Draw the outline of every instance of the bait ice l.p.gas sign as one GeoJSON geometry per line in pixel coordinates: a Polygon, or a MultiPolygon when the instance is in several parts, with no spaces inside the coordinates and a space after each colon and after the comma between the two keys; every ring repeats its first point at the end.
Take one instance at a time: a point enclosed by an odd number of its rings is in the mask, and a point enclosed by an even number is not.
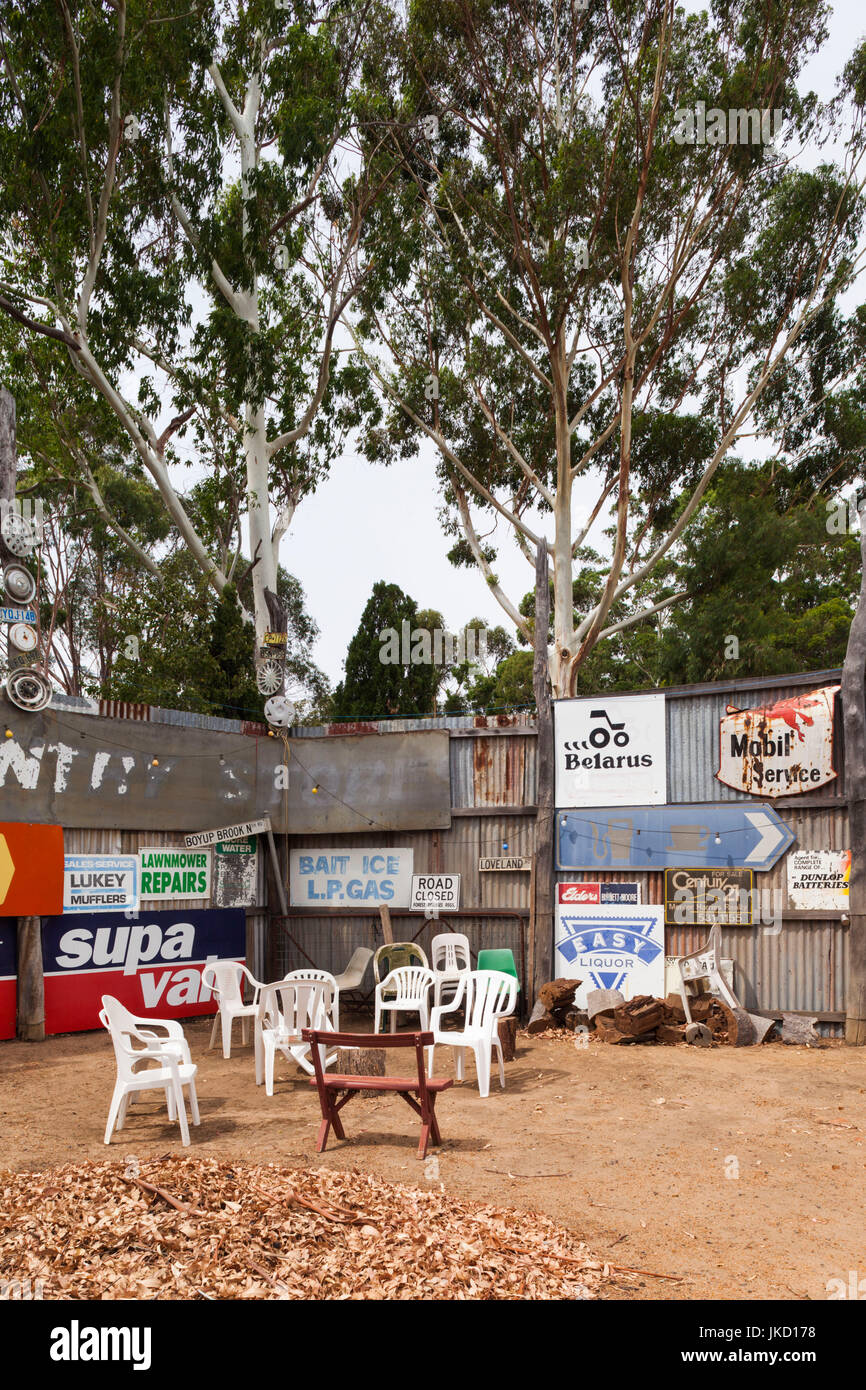
{"type": "Polygon", "coordinates": [[[717,777],[725,785],[758,796],[775,798],[805,793],[827,783],[838,775],[833,763],[834,703],[840,685],[822,688],[796,698],[784,699],[772,705],[744,711],[728,705],[726,715],[720,720],[720,761],[717,777]]]}

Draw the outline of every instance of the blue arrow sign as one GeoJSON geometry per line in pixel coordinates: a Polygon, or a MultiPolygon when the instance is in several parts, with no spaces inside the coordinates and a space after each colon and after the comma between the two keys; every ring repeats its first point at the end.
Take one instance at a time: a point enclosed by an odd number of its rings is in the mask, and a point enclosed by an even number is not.
{"type": "Polygon", "coordinates": [[[724,803],[557,811],[557,866],[559,870],[624,868],[658,870],[670,867],[746,867],[762,872],[770,869],[795,840],[795,836],[769,803],[724,803]]]}

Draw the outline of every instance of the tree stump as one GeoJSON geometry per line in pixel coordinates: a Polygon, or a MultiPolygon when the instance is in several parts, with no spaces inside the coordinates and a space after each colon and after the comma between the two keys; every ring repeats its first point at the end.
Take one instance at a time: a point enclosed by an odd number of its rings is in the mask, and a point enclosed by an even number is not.
{"type": "Polygon", "coordinates": [[[498,1020],[498,1033],[504,1062],[509,1062],[515,1060],[515,1053],[517,1026],[517,1017],[512,1015],[498,1020]]]}
{"type": "MultiPolygon", "coordinates": [[[[369,1076],[384,1077],[386,1073],[386,1053],[384,1049],[350,1048],[339,1048],[338,1053],[337,1064],[335,1069],[338,1074],[357,1076],[369,1076]]],[[[357,1094],[361,1097],[374,1098],[383,1094],[379,1091],[362,1089],[357,1094]]]]}

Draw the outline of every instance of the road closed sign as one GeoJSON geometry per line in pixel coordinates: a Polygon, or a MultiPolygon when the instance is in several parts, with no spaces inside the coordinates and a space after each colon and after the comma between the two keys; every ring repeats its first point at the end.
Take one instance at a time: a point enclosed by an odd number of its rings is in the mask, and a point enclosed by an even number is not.
{"type": "Polygon", "coordinates": [[[63,908],[64,884],[64,863],[63,830],[58,826],[3,821],[0,825],[0,917],[39,916],[62,912],[63,908]]]}
{"type": "Polygon", "coordinates": [[[436,874],[413,875],[410,904],[410,911],[457,911],[460,905],[460,874],[434,873],[436,874]]]}

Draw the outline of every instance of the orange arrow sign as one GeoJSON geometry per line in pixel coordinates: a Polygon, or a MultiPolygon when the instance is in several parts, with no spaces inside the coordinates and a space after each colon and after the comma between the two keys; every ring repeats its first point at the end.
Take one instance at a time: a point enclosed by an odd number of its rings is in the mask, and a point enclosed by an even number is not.
{"type": "Polygon", "coordinates": [[[63,912],[64,849],[62,827],[36,824],[0,822],[0,917],[55,915],[63,912]]]}

